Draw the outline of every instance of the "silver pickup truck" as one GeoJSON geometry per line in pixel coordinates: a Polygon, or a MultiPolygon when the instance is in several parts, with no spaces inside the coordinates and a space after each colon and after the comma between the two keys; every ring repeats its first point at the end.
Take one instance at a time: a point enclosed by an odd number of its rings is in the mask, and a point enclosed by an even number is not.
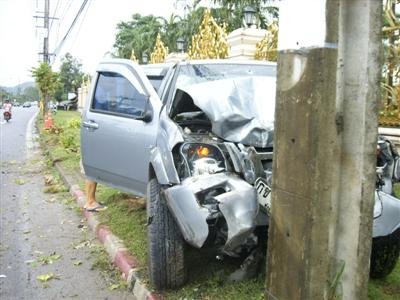
{"type": "MultiPolygon", "coordinates": [[[[276,64],[256,61],[215,60],[185,61],[172,65],[151,65],[144,68],[128,60],[114,59],[101,62],[97,68],[82,119],[81,137],[82,159],[86,175],[90,178],[122,190],[147,197],[149,270],[151,283],[158,289],[173,288],[182,285],[185,280],[185,248],[188,244],[197,248],[212,246],[218,254],[238,257],[246,253],[250,254],[265,240],[269,217],[272,170],[273,133],[275,105],[276,64]]],[[[379,198],[374,221],[374,239],[390,237],[389,247],[393,254],[383,263],[378,256],[370,263],[384,265],[383,276],[393,268],[398,258],[400,246],[400,206],[392,199],[381,201],[385,196],[379,198]],[[390,202],[390,213],[386,208],[385,201],[390,202]]]]}

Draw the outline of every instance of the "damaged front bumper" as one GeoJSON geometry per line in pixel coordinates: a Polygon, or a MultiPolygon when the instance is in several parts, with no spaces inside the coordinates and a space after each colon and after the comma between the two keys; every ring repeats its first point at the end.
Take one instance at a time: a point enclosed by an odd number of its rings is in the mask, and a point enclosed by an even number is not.
{"type": "Polygon", "coordinates": [[[236,247],[242,244],[255,228],[259,207],[255,188],[239,177],[232,173],[219,173],[210,175],[208,174],[187,178],[180,185],[176,185],[164,190],[165,197],[169,208],[177,223],[185,240],[193,246],[199,248],[203,246],[209,234],[209,226],[207,220],[210,220],[216,213],[220,212],[225,219],[228,229],[226,242],[223,250],[227,252],[233,251],[236,247]],[[204,205],[204,198],[207,198],[207,203],[213,203],[204,205]]]}

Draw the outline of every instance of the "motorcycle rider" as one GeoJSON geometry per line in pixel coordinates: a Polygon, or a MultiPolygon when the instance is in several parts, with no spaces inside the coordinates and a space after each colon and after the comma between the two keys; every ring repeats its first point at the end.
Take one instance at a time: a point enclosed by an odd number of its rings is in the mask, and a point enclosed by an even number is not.
{"type": "Polygon", "coordinates": [[[7,98],[3,104],[2,109],[3,107],[3,116],[4,114],[4,113],[9,112],[10,114],[10,119],[11,117],[12,105],[8,99],[7,98]]]}

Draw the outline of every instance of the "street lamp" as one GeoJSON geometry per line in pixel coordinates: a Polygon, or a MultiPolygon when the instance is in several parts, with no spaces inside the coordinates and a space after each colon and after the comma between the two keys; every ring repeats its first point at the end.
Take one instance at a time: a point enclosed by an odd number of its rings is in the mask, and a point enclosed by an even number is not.
{"type": "Polygon", "coordinates": [[[179,37],[176,42],[177,47],[178,51],[178,52],[183,53],[184,49],[185,40],[181,37],[179,37]]]}
{"type": "Polygon", "coordinates": [[[148,60],[148,56],[147,53],[143,53],[142,56],[142,60],[143,64],[147,64],[148,60]]]}
{"type": "Polygon", "coordinates": [[[247,27],[252,27],[250,26],[255,25],[255,17],[256,11],[253,7],[249,6],[246,6],[244,9],[244,20],[247,27]]]}

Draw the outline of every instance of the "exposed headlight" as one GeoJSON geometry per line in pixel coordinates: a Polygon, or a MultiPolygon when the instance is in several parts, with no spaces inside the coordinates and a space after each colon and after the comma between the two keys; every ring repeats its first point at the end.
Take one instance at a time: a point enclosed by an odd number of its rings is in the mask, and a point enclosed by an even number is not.
{"type": "Polygon", "coordinates": [[[181,153],[189,172],[192,176],[204,174],[213,174],[222,171],[226,169],[224,156],[219,149],[215,146],[206,144],[196,143],[184,143],[181,148],[181,153]]]}

